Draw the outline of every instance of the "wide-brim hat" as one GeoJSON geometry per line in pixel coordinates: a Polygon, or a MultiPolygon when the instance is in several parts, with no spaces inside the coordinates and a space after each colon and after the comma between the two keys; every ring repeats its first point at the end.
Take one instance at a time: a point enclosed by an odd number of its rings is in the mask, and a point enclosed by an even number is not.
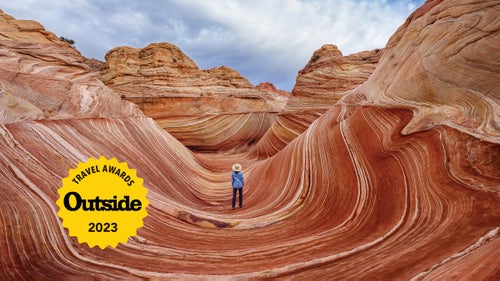
{"type": "Polygon", "coordinates": [[[242,170],[242,166],[239,164],[237,163],[232,165],[232,170],[235,171],[240,171],[242,170]]]}

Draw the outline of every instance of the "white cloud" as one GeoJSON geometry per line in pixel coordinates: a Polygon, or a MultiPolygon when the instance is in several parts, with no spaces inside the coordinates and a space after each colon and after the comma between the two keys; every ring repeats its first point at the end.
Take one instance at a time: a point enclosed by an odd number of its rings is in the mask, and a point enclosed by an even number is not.
{"type": "Polygon", "coordinates": [[[76,40],[76,47],[86,56],[103,60],[105,52],[116,46],[127,45],[142,47],[154,42],[166,41],[177,45],[202,68],[226,65],[236,69],[255,84],[264,81],[271,81],[281,88],[291,90],[297,73],[307,62],[313,51],[328,43],[336,44],[346,54],[383,47],[389,38],[416,7],[422,4],[423,0],[404,1],[367,0],[263,0],[245,1],[223,0],[204,1],[190,0],[160,0],[138,1],[62,0],[49,2],[41,0],[17,0],[0,4],[0,8],[17,18],[37,20],[53,33],[76,40]]]}

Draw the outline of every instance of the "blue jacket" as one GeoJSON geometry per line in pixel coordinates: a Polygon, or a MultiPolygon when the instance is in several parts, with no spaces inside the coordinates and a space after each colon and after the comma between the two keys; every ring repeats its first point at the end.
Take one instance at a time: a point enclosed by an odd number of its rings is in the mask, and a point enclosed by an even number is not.
{"type": "Polygon", "coordinates": [[[244,177],[242,172],[240,172],[232,171],[232,187],[235,188],[243,188],[244,184],[244,177]]]}

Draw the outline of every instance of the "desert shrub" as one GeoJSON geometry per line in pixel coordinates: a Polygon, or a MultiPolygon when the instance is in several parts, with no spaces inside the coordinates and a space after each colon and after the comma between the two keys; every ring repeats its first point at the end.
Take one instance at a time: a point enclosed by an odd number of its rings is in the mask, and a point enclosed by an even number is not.
{"type": "Polygon", "coordinates": [[[70,45],[74,45],[75,43],[75,41],[71,39],[66,38],[62,36],[58,38],[60,39],[58,40],[62,40],[61,41],[69,43],[70,45]]]}
{"type": "Polygon", "coordinates": [[[313,63],[317,61],[320,57],[320,55],[316,54],[315,54],[311,57],[310,61],[313,63]]]}

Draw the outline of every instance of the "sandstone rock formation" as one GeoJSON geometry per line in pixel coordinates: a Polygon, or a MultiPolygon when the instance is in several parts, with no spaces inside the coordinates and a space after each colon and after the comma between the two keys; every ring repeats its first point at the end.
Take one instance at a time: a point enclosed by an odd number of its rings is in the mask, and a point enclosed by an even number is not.
{"type": "Polygon", "coordinates": [[[97,74],[91,72],[80,53],[66,43],[61,41],[53,34],[46,31],[38,22],[26,20],[16,20],[10,16],[3,14],[0,20],[1,28],[0,33],[1,43],[0,56],[2,63],[0,70],[0,121],[5,124],[28,120],[79,118],[131,116],[135,115],[140,116],[144,115],[130,103],[122,102],[110,89],[103,87],[103,83],[97,79],[97,74]],[[36,52],[31,51],[36,48],[41,49],[36,52]]]}
{"type": "Polygon", "coordinates": [[[381,61],[377,72],[373,74],[360,92],[364,93],[370,103],[382,105],[415,108],[415,116],[405,128],[405,133],[422,130],[443,124],[483,139],[496,142],[500,137],[499,127],[500,119],[499,95],[500,97],[500,67],[494,55],[499,52],[499,23],[497,17],[500,7],[497,1],[478,3],[471,1],[429,1],[423,6],[430,10],[419,17],[418,23],[411,24],[418,15],[411,16],[389,41],[387,46],[389,49],[381,61]],[[427,28],[430,24],[434,28],[427,28]]]}
{"type": "Polygon", "coordinates": [[[277,89],[272,83],[268,82],[262,82],[256,86],[256,89],[266,92],[273,92],[282,96],[289,97],[291,94],[289,92],[282,90],[277,89]]]}
{"type": "Polygon", "coordinates": [[[259,160],[238,155],[193,153],[151,119],[141,114],[137,106],[119,99],[118,95],[97,80],[78,52],[56,40],[53,35],[42,29],[24,29],[11,17],[0,13],[0,75],[2,115],[0,122],[0,280],[137,279],[246,279],[433,280],[494,280],[499,278],[500,240],[500,143],[497,118],[500,93],[496,87],[500,64],[497,44],[500,27],[498,1],[449,0],[429,1],[416,11],[389,41],[378,67],[366,83],[350,91],[298,136],[271,157],[259,160]],[[101,156],[118,158],[137,170],[148,190],[149,208],[144,225],[128,243],[102,250],[78,243],[61,225],[56,204],[61,181],[78,162],[101,156]],[[229,168],[234,161],[242,162],[247,179],[244,209],[230,210],[229,168]],[[450,69],[451,73],[438,72],[435,68],[450,69]],[[461,69],[475,70],[461,75],[461,69]]]}
{"type": "Polygon", "coordinates": [[[245,149],[249,144],[258,141],[271,125],[277,113],[283,109],[287,98],[272,87],[255,88],[249,81],[234,70],[224,66],[207,70],[200,70],[197,65],[178,48],[170,43],[154,43],[144,48],[119,47],[109,51],[106,56],[105,68],[102,72],[101,80],[125,99],[136,103],[147,116],[151,117],[163,128],[191,149],[206,151],[237,149],[245,149]],[[240,128],[252,128],[247,131],[240,128]]]}
{"type": "Polygon", "coordinates": [[[277,117],[271,128],[249,153],[254,158],[266,158],[275,154],[308,128],[310,124],[325,112],[348,92],[366,81],[374,70],[383,51],[383,50],[366,51],[350,55],[344,57],[336,45],[326,44],[313,53],[309,62],[298,74],[294,88],[285,108],[277,117]]]}

